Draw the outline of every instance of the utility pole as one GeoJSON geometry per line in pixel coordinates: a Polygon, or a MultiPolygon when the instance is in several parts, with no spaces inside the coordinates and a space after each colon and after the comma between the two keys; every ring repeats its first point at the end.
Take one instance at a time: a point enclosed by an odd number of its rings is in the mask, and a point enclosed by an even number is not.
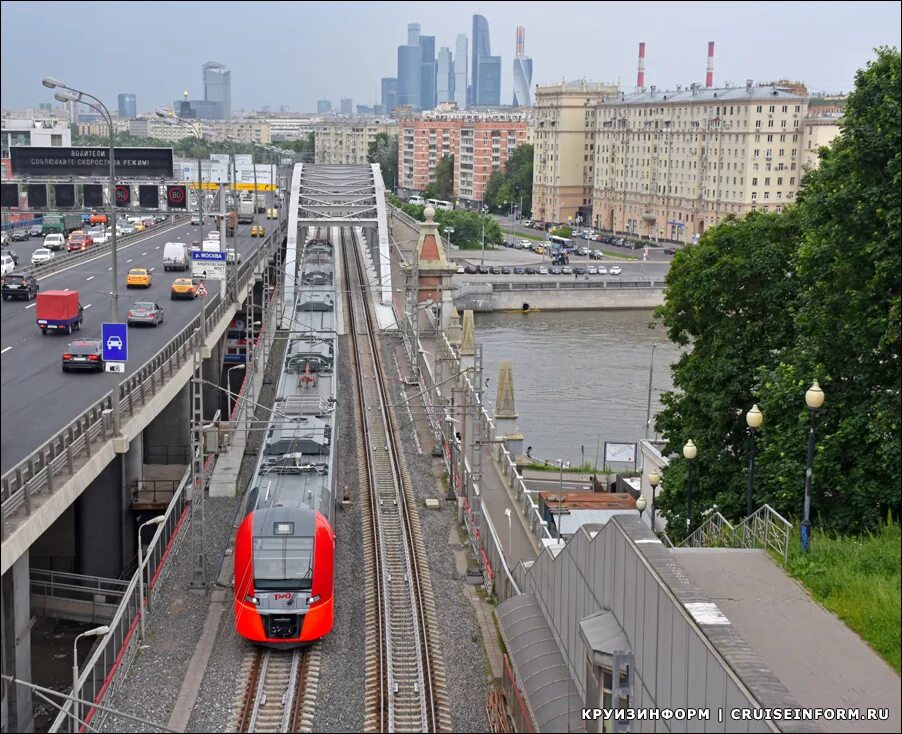
{"type": "Polygon", "coordinates": [[[206,339],[206,302],[202,296],[200,319],[193,355],[194,374],[191,383],[192,422],[191,429],[192,461],[191,465],[192,509],[191,529],[194,564],[190,586],[191,591],[203,592],[207,589],[206,572],[205,523],[205,487],[206,483],[204,454],[202,365],[206,339]]]}
{"type": "Polygon", "coordinates": [[[650,422],[650,410],[652,390],[653,362],[654,352],[657,346],[656,342],[652,347],[649,370],[648,396],[647,401],[647,409],[645,433],[645,439],[647,440],[649,436],[650,422]]]}

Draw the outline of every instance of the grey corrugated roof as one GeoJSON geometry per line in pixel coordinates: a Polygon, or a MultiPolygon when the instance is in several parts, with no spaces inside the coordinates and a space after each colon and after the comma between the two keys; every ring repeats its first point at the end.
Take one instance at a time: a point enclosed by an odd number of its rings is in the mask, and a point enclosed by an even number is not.
{"type": "Polygon", "coordinates": [[[603,659],[596,659],[596,664],[607,664],[603,656],[611,656],[617,653],[630,652],[631,648],[624,632],[611,611],[603,611],[579,621],[580,636],[596,657],[600,655],[603,659]]]}
{"type": "Polygon", "coordinates": [[[772,87],[747,87],[743,86],[726,88],[703,88],[675,90],[657,90],[653,93],[649,90],[636,93],[623,94],[605,99],[601,106],[612,106],[626,104],[651,104],[696,102],[705,101],[713,102],[732,101],[751,99],[774,99],[794,101],[803,101],[803,97],[772,87]]]}
{"type": "Polygon", "coordinates": [[[505,601],[497,607],[496,612],[502,636],[536,724],[540,732],[584,732],[585,728],[580,716],[582,702],[571,680],[564,658],[534,594],[524,594],[505,601]]]}

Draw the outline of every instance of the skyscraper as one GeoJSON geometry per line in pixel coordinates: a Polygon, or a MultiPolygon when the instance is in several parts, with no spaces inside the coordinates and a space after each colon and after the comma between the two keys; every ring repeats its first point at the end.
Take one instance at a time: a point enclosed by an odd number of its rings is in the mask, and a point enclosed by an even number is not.
{"type": "Polygon", "coordinates": [[[398,74],[397,105],[409,105],[416,109],[421,109],[420,100],[421,70],[421,50],[419,45],[403,45],[398,47],[398,74]]]}
{"type": "Polygon", "coordinates": [[[353,114],[353,103],[352,98],[342,98],[340,101],[340,113],[349,115],[353,114]]]}
{"type": "Polygon", "coordinates": [[[474,15],[472,29],[472,45],[471,84],[471,92],[470,103],[479,104],[479,94],[480,74],[479,67],[481,58],[491,54],[489,28],[486,18],[480,15],[474,15]]]}
{"type": "Polygon", "coordinates": [[[326,114],[332,112],[332,106],[330,100],[317,100],[317,114],[326,114]]]}
{"type": "Polygon", "coordinates": [[[123,93],[118,95],[118,115],[120,119],[134,119],[137,117],[136,110],[136,95],[132,93],[123,93]]]}
{"type": "Polygon", "coordinates": [[[421,36],[420,40],[421,62],[420,105],[423,110],[434,109],[436,102],[436,70],[435,47],[435,36],[421,36]]]}
{"type": "Polygon", "coordinates": [[[407,45],[419,45],[420,39],[421,27],[419,23],[408,23],[408,40],[407,45]]]}
{"type": "Polygon", "coordinates": [[[468,39],[466,34],[458,34],[456,40],[456,44],[453,73],[454,73],[453,98],[457,104],[459,109],[466,109],[468,100],[467,90],[468,78],[467,70],[468,64],[468,39]]]}
{"type": "Polygon", "coordinates": [[[480,56],[478,79],[477,106],[500,106],[501,78],[501,56],[480,56]]]}
{"type": "Polygon", "coordinates": [[[382,78],[381,83],[381,101],[382,113],[387,114],[391,114],[392,110],[397,106],[398,86],[398,78],[382,78]]]}
{"type": "Polygon", "coordinates": [[[436,100],[437,104],[452,101],[453,80],[452,65],[452,57],[450,49],[446,47],[442,47],[439,51],[437,59],[436,94],[436,100]]]}
{"type": "Polygon", "coordinates": [[[231,115],[231,87],[230,72],[223,64],[211,61],[203,64],[204,100],[218,105],[220,119],[229,119],[231,115]]]}
{"type": "Polygon", "coordinates": [[[524,26],[518,26],[516,33],[516,55],[513,65],[513,106],[531,106],[531,99],[530,95],[532,71],[532,59],[525,55],[525,30],[524,26]]]}

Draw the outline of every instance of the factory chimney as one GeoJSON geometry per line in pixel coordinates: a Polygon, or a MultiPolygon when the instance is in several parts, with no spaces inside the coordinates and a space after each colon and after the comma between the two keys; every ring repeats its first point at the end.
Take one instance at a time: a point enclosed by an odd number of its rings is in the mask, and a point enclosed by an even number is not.
{"type": "Polygon", "coordinates": [[[705,88],[713,88],[714,62],[714,42],[708,42],[707,66],[706,79],[705,88]]]}
{"type": "Polygon", "coordinates": [[[637,91],[641,91],[645,85],[644,81],[645,73],[645,42],[640,42],[639,47],[639,54],[637,76],[637,91]]]}

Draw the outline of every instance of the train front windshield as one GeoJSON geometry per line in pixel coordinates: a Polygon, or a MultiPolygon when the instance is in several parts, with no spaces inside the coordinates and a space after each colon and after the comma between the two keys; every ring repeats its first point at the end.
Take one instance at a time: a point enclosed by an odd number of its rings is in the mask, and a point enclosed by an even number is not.
{"type": "Polygon", "coordinates": [[[259,591],[288,589],[297,590],[310,590],[312,581],[313,550],[314,542],[312,537],[259,537],[254,539],[253,561],[255,589],[259,591]]]}

